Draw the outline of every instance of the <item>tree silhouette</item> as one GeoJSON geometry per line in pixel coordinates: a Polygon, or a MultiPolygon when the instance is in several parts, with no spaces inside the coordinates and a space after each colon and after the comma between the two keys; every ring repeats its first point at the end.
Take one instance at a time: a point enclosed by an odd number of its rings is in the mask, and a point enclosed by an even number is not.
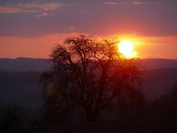
{"type": "Polygon", "coordinates": [[[75,37],[70,37],[65,40],[64,45],[57,45],[52,52],[50,56],[51,60],[53,64],[49,71],[43,72],[41,80],[44,84],[44,89],[43,93],[45,104],[48,109],[55,109],[64,108],[68,111],[75,107],[81,108],[85,113],[87,121],[95,121],[98,115],[112,103],[120,104],[125,102],[134,103],[138,98],[142,96],[140,89],[141,81],[141,75],[138,62],[134,59],[125,59],[121,58],[120,54],[117,49],[117,42],[104,39],[103,40],[97,39],[93,37],[84,35],[80,35],[75,37]]]}

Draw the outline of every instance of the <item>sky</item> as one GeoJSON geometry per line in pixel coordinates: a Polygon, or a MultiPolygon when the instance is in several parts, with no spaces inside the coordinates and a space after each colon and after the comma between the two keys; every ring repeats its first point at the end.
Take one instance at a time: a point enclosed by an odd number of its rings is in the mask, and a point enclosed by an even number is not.
{"type": "Polygon", "coordinates": [[[15,58],[20,57],[43,58],[47,58],[56,44],[61,43],[69,36],[80,34],[90,34],[103,37],[117,37],[120,41],[127,40],[133,42],[134,46],[134,50],[138,53],[138,58],[158,58],[177,59],[177,0],[0,0],[0,58],[15,58]]]}

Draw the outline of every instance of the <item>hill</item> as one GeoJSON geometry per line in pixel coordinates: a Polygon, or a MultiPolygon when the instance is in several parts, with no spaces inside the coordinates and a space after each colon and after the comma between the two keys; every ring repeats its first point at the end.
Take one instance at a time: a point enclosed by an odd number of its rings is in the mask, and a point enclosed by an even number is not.
{"type": "MultiPolygon", "coordinates": [[[[42,71],[47,70],[51,63],[50,63],[49,59],[39,59],[29,58],[25,58],[19,57],[21,58],[12,59],[4,58],[0,58],[0,71],[37,71],[41,72],[42,71]]],[[[139,60],[141,64],[145,69],[149,70],[163,68],[177,68],[177,60],[161,59],[141,59],[139,60]]]]}
{"type": "Polygon", "coordinates": [[[140,59],[140,62],[141,64],[144,68],[149,70],[150,68],[150,70],[154,69],[165,68],[177,68],[177,60],[167,59],[140,59]]]}
{"type": "Polygon", "coordinates": [[[16,104],[24,107],[33,108],[40,108],[42,105],[42,89],[41,85],[39,81],[40,76],[40,72],[0,72],[0,106],[9,105],[16,105],[16,104]]]}
{"type": "MultiPolygon", "coordinates": [[[[47,70],[47,69],[50,65],[49,60],[47,59],[40,59],[22,58],[19,58],[15,59],[0,59],[0,106],[10,104],[16,104],[21,106],[33,108],[37,108],[42,106],[42,86],[39,81],[40,75],[42,71],[47,70]]],[[[140,61],[142,65],[145,69],[143,72],[144,76],[143,81],[143,91],[147,99],[154,99],[164,94],[170,89],[172,88],[177,81],[177,60],[155,59],[143,59],[145,60],[140,60],[140,61]]]]}
{"type": "Polygon", "coordinates": [[[28,58],[24,58],[20,57],[20,58],[13,59],[5,58],[0,58],[0,71],[16,71],[14,72],[21,71],[37,71],[41,72],[47,69],[50,65],[50,63],[48,59],[38,59],[28,58]]]}

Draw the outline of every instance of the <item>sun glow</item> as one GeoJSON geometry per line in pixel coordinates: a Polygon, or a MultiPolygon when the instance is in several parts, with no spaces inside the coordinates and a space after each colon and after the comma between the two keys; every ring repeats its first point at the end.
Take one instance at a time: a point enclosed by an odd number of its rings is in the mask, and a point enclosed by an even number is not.
{"type": "Polygon", "coordinates": [[[122,41],[119,45],[118,43],[118,48],[120,52],[123,56],[123,57],[128,58],[133,58],[137,56],[137,51],[136,53],[133,49],[133,45],[132,42],[126,41],[122,41]]]}

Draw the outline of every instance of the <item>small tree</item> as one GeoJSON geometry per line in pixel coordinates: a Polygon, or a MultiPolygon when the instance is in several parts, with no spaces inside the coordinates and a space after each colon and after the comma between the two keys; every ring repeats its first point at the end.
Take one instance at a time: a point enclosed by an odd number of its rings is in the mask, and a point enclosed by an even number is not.
{"type": "Polygon", "coordinates": [[[141,80],[141,74],[139,70],[139,65],[135,59],[125,59],[121,58],[117,48],[117,42],[104,39],[105,40],[99,40],[92,37],[84,35],[82,35],[75,37],[70,37],[65,40],[64,45],[57,45],[50,55],[51,60],[53,64],[50,70],[43,73],[42,76],[42,80],[44,84],[44,93],[45,105],[49,108],[55,108],[56,110],[62,107],[69,110],[74,107],[79,107],[85,111],[87,121],[95,121],[100,112],[106,108],[112,103],[119,103],[115,101],[130,101],[133,103],[137,97],[138,97],[142,94],[140,90],[141,80]]]}

